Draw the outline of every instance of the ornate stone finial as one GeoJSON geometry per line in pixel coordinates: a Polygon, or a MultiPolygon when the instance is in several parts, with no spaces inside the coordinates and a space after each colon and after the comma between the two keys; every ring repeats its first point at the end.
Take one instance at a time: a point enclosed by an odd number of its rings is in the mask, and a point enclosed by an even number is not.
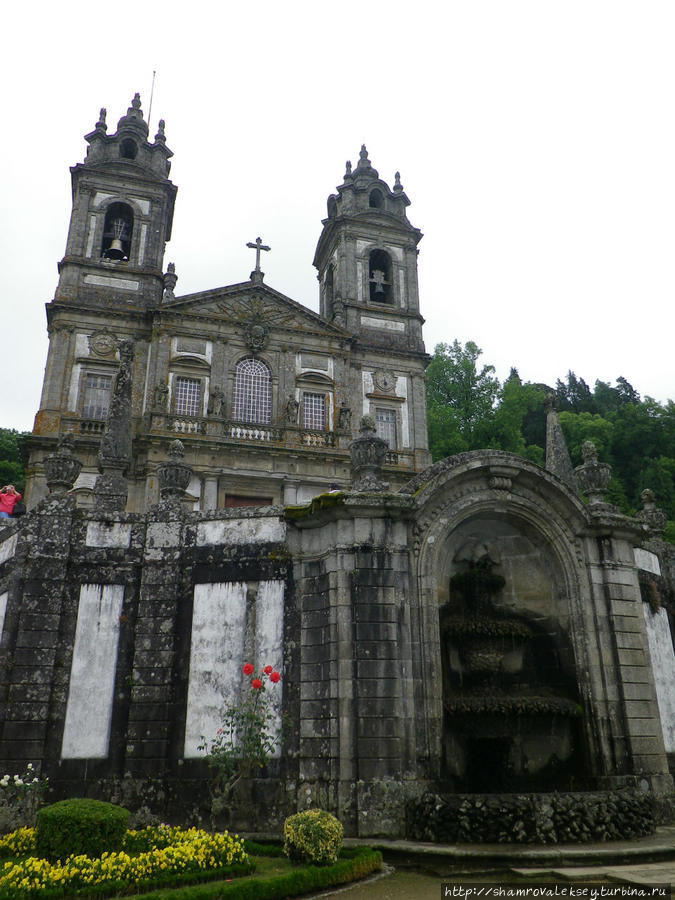
{"type": "Polygon", "coordinates": [[[127,115],[133,115],[138,113],[142,116],[140,94],[136,92],[131,102],[131,106],[128,108],[127,115]]]}
{"type": "Polygon", "coordinates": [[[603,503],[603,497],[611,478],[611,468],[609,464],[598,462],[596,446],[590,441],[585,441],[582,446],[583,464],[573,469],[577,485],[580,491],[586,495],[591,506],[596,506],[603,503]]]}
{"type": "Polygon", "coordinates": [[[105,133],[107,130],[106,118],[107,112],[106,108],[100,108],[99,119],[95,127],[97,131],[101,131],[105,133]]]}
{"type": "Polygon", "coordinates": [[[555,394],[551,392],[548,392],[545,397],[544,404],[545,411],[548,413],[557,410],[557,398],[555,394]]]}
{"type": "Polygon", "coordinates": [[[353,490],[358,491],[379,492],[386,491],[390,485],[382,481],[382,467],[387,453],[388,445],[386,441],[376,435],[375,422],[371,416],[366,415],[361,419],[359,436],[350,443],[349,448],[351,460],[352,480],[353,490]]]}
{"type": "Polygon", "coordinates": [[[345,181],[351,181],[353,176],[352,175],[352,164],[350,160],[346,160],[346,168],[344,178],[345,181]]]}
{"type": "Polygon", "coordinates": [[[168,454],[169,460],[157,467],[157,473],[161,502],[176,504],[182,500],[193,473],[193,468],[184,462],[184,446],[182,442],[176,439],[169,446],[168,454]]]}
{"type": "Polygon", "coordinates": [[[131,459],[131,394],[132,380],[133,342],[125,339],[119,345],[120,365],[113,384],[111,399],[98,458],[99,469],[101,473],[97,478],[94,487],[94,493],[98,508],[107,511],[121,511],[125,508],[128,488],[124,475],[131,459]]]}
{"type": "Polygon", "coordinates": [[[655,500],[655,494],[651,489],[647,488],[641,492],[641,497],[643,508],[637,513],[636,518],[645,524],[648,528],[650,533],[650,537],[660,537],[664,532],[667,521],[667,513],[662,509],[656,507],[655,500]]]}
{"type": "Polygon", "coordinates": [[[155,136],[155,143],[166,143],[165,130],[165,120],[160,118],[158,125],[158,130],[155,136]]]}
{"type": "Polygon", "coordinates": [[[565,439],[555,408],[555,395],[549,393],[545,400],[545,407],[547,412],[546,425],[546,445],[545,468],[566,483],[572,490],[576,490],[575,476],[565,439]]]}
{"type": "Polygon", "coordinates": [[[360,161],[359,166],[361,163],[361,161],[368,161],[368,153],[365,144],[362,144],[361,147],[359,155],[360,159],[360,161]]]}
{"type": "Polygon", "coordinates": [[[47,485],[51,495],[58,496],[72,490],[83,464],[73,456],[74,440],[72,434],[66,434],[59,440],[55,454],[46,457],[44,461],[44,467],[47,485]]]}
{"type": "Polygon", "coordinates": [[[171,261],[168,265],[167,270],[163,278],[164,284],[163,301],[169,301],[175,299],[174,291],[178,278],[175,272],[175,264],[171,261]]]}
{"type": "Polygon", "coordinates": [[[402,192],[403,189],[400,178],[400,173],[398,170],[395,174],[395,181],[393,191],[396,193],[402,192]]]}

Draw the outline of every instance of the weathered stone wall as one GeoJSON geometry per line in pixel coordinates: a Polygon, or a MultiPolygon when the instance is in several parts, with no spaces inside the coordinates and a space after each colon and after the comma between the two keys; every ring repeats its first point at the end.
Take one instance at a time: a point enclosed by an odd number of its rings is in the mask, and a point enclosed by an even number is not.
{"type": "Polygon", "coordinates": [[[328,493],[304,506],[185,512],[176,501],[161,502],[146,514],[79,510],[69,496],[45,500],[19,522],[8,522],[0,531],[0,768],[17,773],[30,761],[49,777],[56,796],[82,794],[114,798],[171,819],[209,818],[208,768],[196,751],[201,728],[214,731],[220,706],[237,697],[244,660],[280,669],[286,722],[281,753],[258,778],[244,782],[229,815],[218,823],[246,830],[275,830],[290,812],[317,804],[339,814],[349,834],[398,836],[404,833],[406,803],[438,783],[449,741],[439,613],[452,597],[447,588],[466,540],[490,542],[506,583],[495,603],[498,615],[528,623],[536,645],[534,669],[551,694],[580,707],[572,738],[586,788],[613,788],[636,781],[662,798],[672,791],[663,734],[669,722],[655,690],[662,677],[648,642],[664,627],[644,617],[640,566],[655,565],[656,554],[644,557],[642,525],[605,508],[590,510],[553,475],[511,455],[494,451],[459,456],[431,469],[401,493],[328,493]]]}

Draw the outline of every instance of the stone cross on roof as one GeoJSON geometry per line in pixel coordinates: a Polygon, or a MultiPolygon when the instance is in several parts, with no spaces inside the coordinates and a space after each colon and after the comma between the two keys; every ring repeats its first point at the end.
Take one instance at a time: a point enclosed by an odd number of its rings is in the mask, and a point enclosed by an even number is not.
{"type": "Polygon", "coordinates": [[[249,242],[245,245],[248,247],[256,250],[256,266],[254,271],[258,273],[261,271],[260,266],[260,255],[261,251],[270,251],[270,246],[263,244],[261,239],[262,238],[258,237],[255,242],[249,242]]]}

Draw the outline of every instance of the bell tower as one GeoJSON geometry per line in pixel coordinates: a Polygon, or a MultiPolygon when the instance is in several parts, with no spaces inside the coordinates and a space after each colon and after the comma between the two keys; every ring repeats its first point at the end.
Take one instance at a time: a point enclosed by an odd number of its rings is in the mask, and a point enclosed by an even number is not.
{"type": "Polygon", "coordinates": [[[418,472],[430,463],[427,439],[424,372],[429,360],[424,348],[418,291],[417,247],[423,233],[409,222],[406,212],[410,202],[403,189],[398,171],[391,189],[372,166],[365,145],[361,149],[355,171],[348,160],[343,182],[328,199],[328,211],[313,261],[319,273],[321,315],[350,333],[354,338],[348,374],[344,377],[342,402],[351,409],[353,427],[366,414],[374,421],[378,436],[388,443],[386,463],[395,467],[405,465],[418,472]]]}
{"type": "Polygon", "coordinates": [[[410,202],[404,191],[397,172],[392,190],[371,165],[365,145],[361,149],[356,170],[348,160],[343,182],[328,199],[328,212],[313,261],[319,272],[321,315],[359,335],[364,343],[375,346],[395,347],[400,350],[424,352],[421,327],[423,321],[419,311],[417,272],[417,245],[422,237],[421,231],[411,225],[405,212],[410,202]]]}
{"type": "Polygon", "coordinates": [[[88,306],[127,306],[144,308],[160,304],[164,287],[162,269],[165,244],[170,238],[176,190],[169,178],[171,152],[166,145],[164,121],[160,120],[153,144],[148,141],[149,129],[142,112],[140,97],[136,94],[125,116],[120,119],[115,134],[107,134],[106,110],[102,109],[94,130],[84,137],[89,145],[85,161],[71,168],[73,204],[65,255],[59,265],[60,277],[54,302],[73,302],[88,306]]]}

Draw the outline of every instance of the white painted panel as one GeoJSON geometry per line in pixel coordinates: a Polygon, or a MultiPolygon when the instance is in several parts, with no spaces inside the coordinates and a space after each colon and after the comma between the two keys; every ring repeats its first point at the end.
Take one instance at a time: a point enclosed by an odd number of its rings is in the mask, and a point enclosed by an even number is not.
{"type": "Polygon", "coordinates": [[[241,682],[241,675],[246,607],[246,584],[241,582],[199,584],[194,587],[194,598],[184,754],[187,759],[202,755],[198,749],[203,737],[210,741],[221,726],[223,709],[236,700],[241,682]]]}
{"type": "Polygon", "coordinates": [[[77,411],[79,385],[81,368],[80,364],[76,364],[72,366],[71,377],[69,388],[68,403],[68,411],[77,411]]]}
{"type": "Polygon", "coordinates": [[[13,557],[16,551],[18,536],[15,532],[14,534],[0,543],[0,564],[13,557]]]}
{"type": "Polygon", "coordinates": [[[85,257],[91,257],[92,255],[96,224],[96,216],[91,214],[89,222],[89,227],[85,257]]]}
{"type": "Polygon", "coordinates": [[[140,282],[134,280],[121,278],[113,276],[84,275],[84,283],[104,286],[122,290],[135,291],[139,290],[140,282]]]}
{"type": "Polygon", "coordinates": [[[255,518],[237,518],[202,522],[198,524],[196,540],[197,547],[213,544],[228,544],[259,543],[284,540],[286,531],[285,523],[277,518],[269,517],[255,518]]]}
{"type": "Polygon", "coordinates": [[[122,608],[124,585],[106,585],[86,584],[81,586],[61,755],[62,759],[106,758],[108,754],[119,632],[119,620],[122,608]]]}
{"type": "Polygon", "coordinates": [[[653,614],[648,604],[642,603],[654,679],[666,753],[675,752],[675,656],[667,613],[663,607],[653,614]]]}
{"type": "Polygon", "coordinates": [[[137,197],[132,195],[128,198],[140,208],[144,215],[148,215],[150,210],[150,202],[148,199],[137,197]]]}
{"type": "MultiPolygon", "coordinates": [[[[260,581],[256,603],[255,660],[255,665],[262,668],[266,665],[271,665],[283,675],[283,640],[284,582],[280,580],[260,581]]],[[[275,685],[268,682],[266,689],[270,702],[270,708],[274,715],[274,720],[271,724],[272,733],[280,738],[282,722],[281,717],[283,679],[275,685]]],[[[277,743],[273,756],[280,756],[280,743],[277,743]]]]}
{"type": "Polygon", "coordinates": [[[92,547],[111,547],[126,548],[130,546],[131,530],[131,524],[115,523],[108,524],[97,521],[88,522],[86,536],[85,545],[92,547]]]}
{"type": "Polygon", "coordinates": [[[140,233],[139,247],[138,254],[138,263],[140,266],[143,262],[145,254],[145,249],[147,233],[147,223],[142,223],[140,233]]]}
{"type": "Polygon", "coordinates": [[[635,563],[638,568],[659,576],[661,575],[660,561],[657,555],[641,548],[634,548],[634,555],[635,563]]]}
{"type": "Polygon", "coordinates": [[[106,200],[116,196],[113,194],[97,191],[94,195],[92,203],[92,206],[96,207],[106,200]]]}
{"type": "Polygon", "coordinates": [[[8,597],[8,592],[4,591],[0,596],[0,640],[4,630],[4,624],[6,612],[8,597]]]}
{"type": "Polygon", "coordinates": [[[408,380],[406,376],[398,376],[396,380],[396,396],[406,398],[405,402],[401,405],[401,447],[406,448],[410,447],[409,416],[408,399],[408,394],[407,390],[408,384],[408,380]]]}
{"type": "Polygon", "coordinates": [[[405,332],[405,325],[403,322],[377,318],[369,316],[362,315],[360,321],[363,326],[374,328],[380,328],[391,331],[400,332],[405,332]]]}

